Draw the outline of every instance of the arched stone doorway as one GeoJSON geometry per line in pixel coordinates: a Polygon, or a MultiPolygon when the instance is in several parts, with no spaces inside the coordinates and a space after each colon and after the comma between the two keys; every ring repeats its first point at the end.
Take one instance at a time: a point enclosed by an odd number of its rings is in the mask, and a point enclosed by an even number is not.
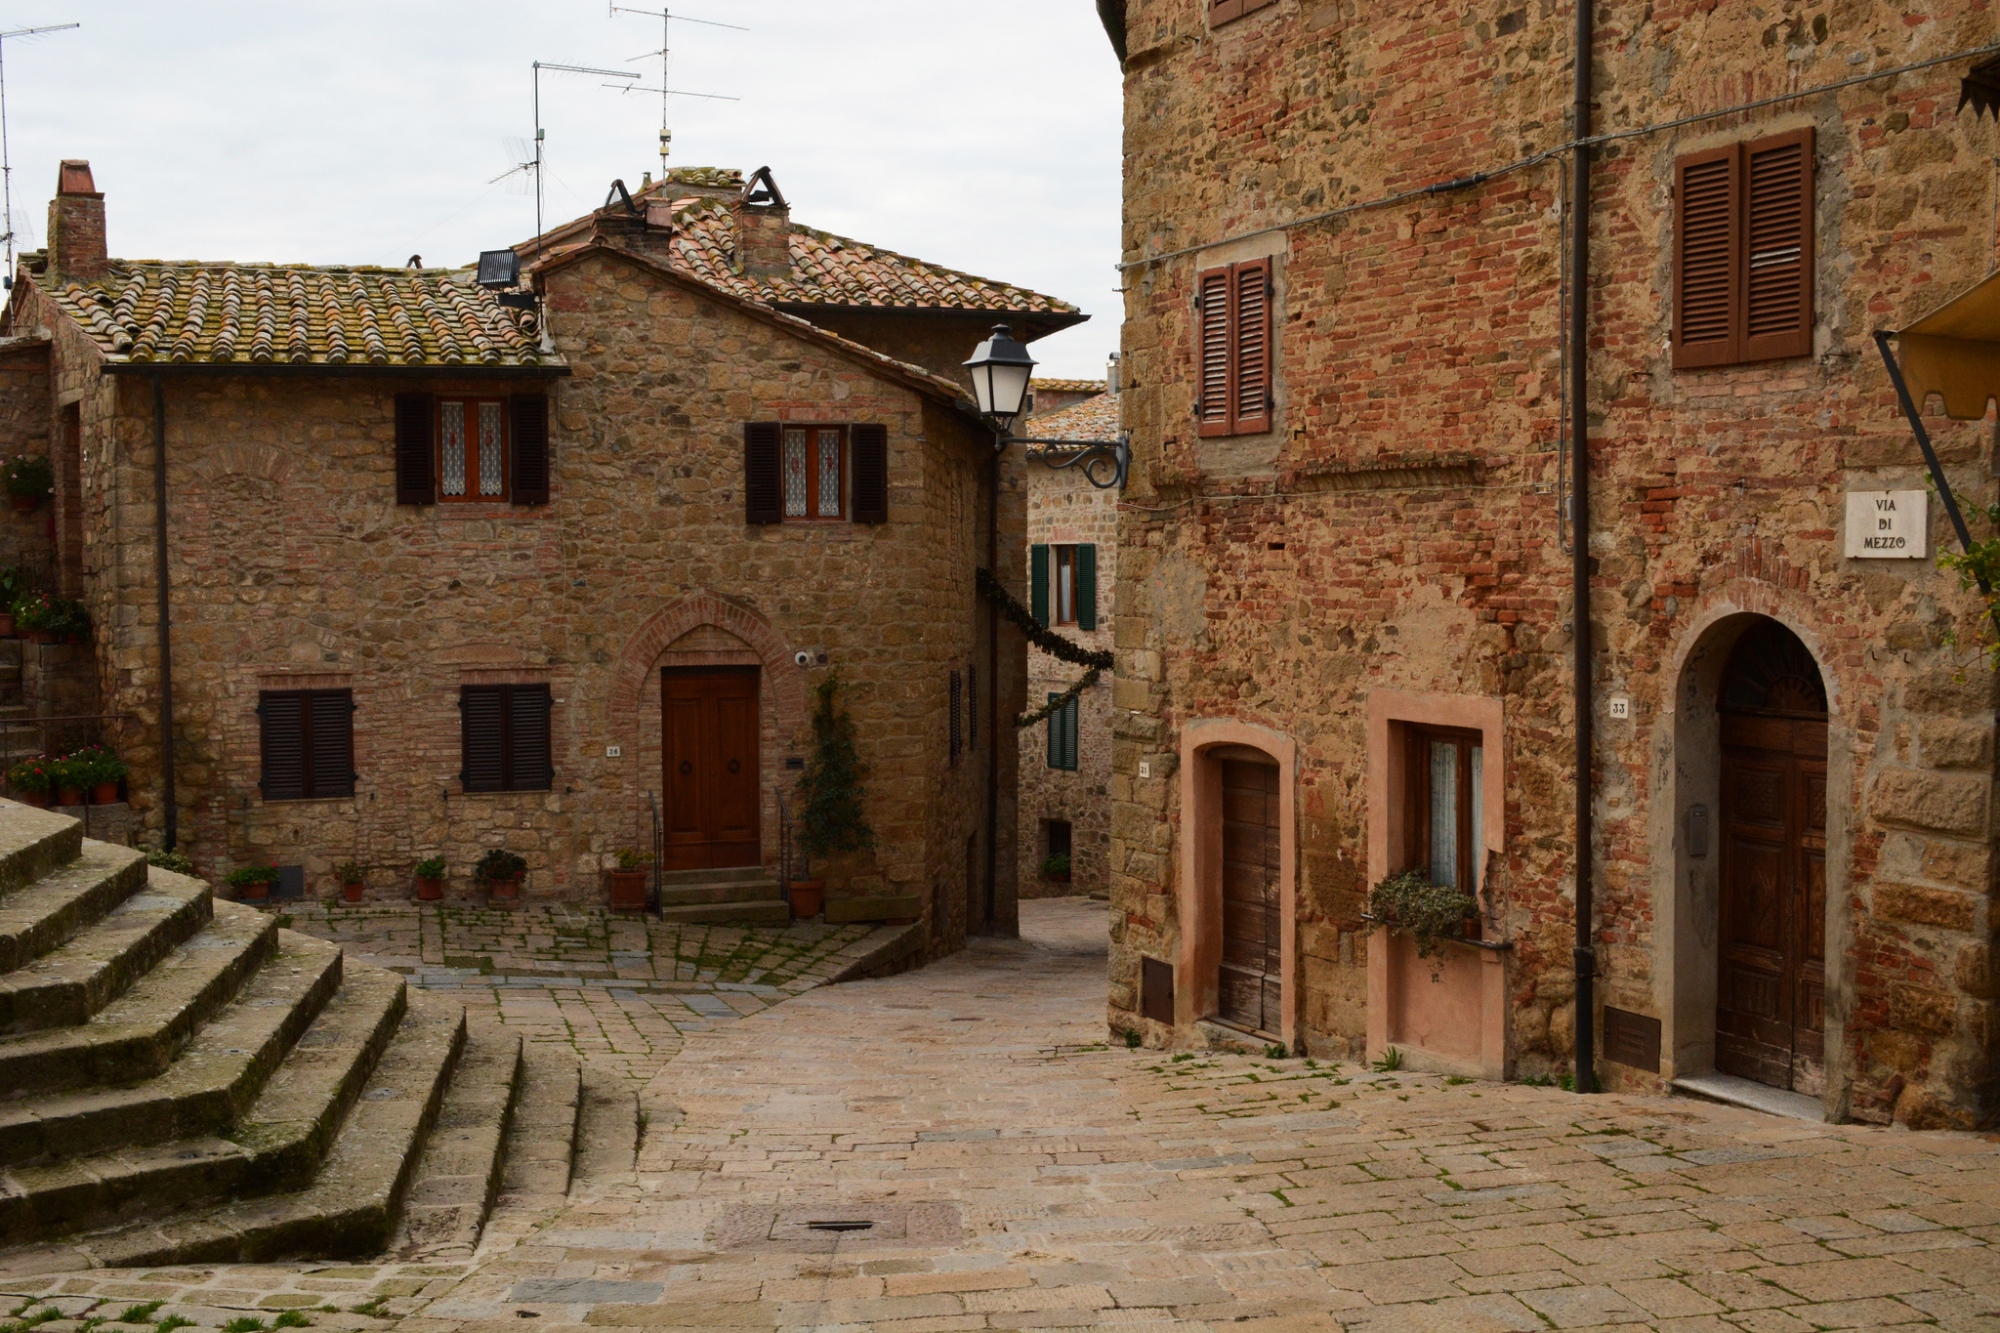
{"type": "Polygon", "coordinates": [[[1824,1089],[1828,701],[1824,680],[1806,645],[1783,624],[1760,617],[1739,636],[1723,668],[1715,697],[1720,755],[1716,832],[1717,907],[1714,1063],[1717,1071],[1817,1097],[1824,1089]]]}

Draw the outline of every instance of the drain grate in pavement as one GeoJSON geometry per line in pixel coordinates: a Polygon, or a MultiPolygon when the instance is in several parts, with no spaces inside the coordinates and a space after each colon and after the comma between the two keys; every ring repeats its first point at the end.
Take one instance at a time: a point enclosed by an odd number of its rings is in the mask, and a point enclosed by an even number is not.
{"type": "Polygon", "coordinates": [[[858,1220],[817,1220],[806,1223],[807,1230],[823,1232],[858,1232],[871,1230],[875,1225],[874,1221],[858,1220]]]}
{"type": "Polygon", "coordinates": [[[724,1212],[711,1231],[711,1242],[717,1250],[757,1250],[783,1252],[828,1252],[838,1247],[844,1254],[858,1249],[951,1246],[959,1244],[964,1236],[958,1206],[951,1203],[823,1203],[785,1209],[739,1205],[724,1212]]]}

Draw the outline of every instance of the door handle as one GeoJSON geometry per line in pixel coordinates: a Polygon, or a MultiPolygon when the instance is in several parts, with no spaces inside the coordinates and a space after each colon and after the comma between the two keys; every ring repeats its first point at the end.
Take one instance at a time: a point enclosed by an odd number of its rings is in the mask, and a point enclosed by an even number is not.
{"type": "Polygon", "coordinates": [[[690,760],[682,760],[679,765],[678,772],[684,776],[689,776],[693,774],[694,768],[690,760]]]}

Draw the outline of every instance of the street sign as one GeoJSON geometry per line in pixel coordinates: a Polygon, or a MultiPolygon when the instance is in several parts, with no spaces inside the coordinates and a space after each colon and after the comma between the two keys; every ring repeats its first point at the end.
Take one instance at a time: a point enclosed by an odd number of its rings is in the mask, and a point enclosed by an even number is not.
{"type": "Polygon", "coordinates": [[[1845,556],[1860,559],[1922,559],[1928,556],[1928,492],[1920,490],[1866,492],[1847,492],[1845,556]]]}

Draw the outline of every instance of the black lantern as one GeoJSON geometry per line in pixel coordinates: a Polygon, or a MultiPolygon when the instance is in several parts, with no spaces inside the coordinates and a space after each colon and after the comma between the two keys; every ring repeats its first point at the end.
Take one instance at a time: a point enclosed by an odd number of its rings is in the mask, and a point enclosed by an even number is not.
{"type": "Polygon", "coordinates": [[[973,357],[964,363],[971,373],[975,395],[980,413],[992,418],[1004,432],[1023,409],[1035,363],[1024,344],[1013,338],[1007,324],[994,325],[993,335],[976,349],[973,357]]]}

